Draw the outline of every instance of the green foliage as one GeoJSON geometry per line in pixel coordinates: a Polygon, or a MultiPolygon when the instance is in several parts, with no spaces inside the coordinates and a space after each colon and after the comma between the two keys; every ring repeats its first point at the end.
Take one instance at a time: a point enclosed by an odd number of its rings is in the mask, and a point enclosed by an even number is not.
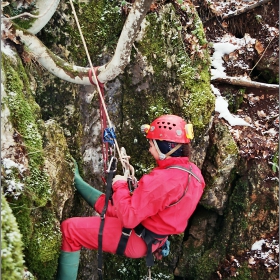
{"type": "MultiPolygon", "coordinates": [[[[34,15],[38,15],[38,11],[36,11],[36,1],[34,1],[27,5],[22,5],[20,4],[16,1],[9,1],[11,2],[8,6],[4,7],[4,13],[9,15],[11,17],[19,15],[25,13],[30,13],[34,15]]],[[[30,17],[21,17],[14,19],[14,22],[23,28],[26,29],[30,28],[32,25],[32,23],[37,19],[30,17]]]]}
{"type": "Polygon", "coordinates": [[[237,91],[229,87],[228,89],[224,91],[223,96],[227,99],[228,103],[228,108],[231,113],[236,113],[237,111],[240,107],[243,102],[244,95],[245,93],[245,89],[240,89],[237,91]]]}
{"type": "Polygon", "coordinates": [[[12,200],[12,202],[10,202],[10,207],[11,207],[16,218],[18,223],[19,229],[22,235],[22,240],[25,248],[29,246],[29,243],[32,235],[33,227],[31,213],[32,201],[24,194],[23,194],[16,200],[12,200]]]}
{"type": "Polygon", "coordinates": [[[279,150],[277,150],[272,159],[272,168],[273,172],[277,172],[279,169],[279,150]]]}
{"type": "Polygon", "coordinates": [[[19,279],[23,279],[23,273],[24,269],[23,264],[23,257],[22,248],[23,246],[20,233],[18,227],[16,220],[2,192],[1,197],[1,280],[8,280],[12,279],[15,280],[19,279]]]}

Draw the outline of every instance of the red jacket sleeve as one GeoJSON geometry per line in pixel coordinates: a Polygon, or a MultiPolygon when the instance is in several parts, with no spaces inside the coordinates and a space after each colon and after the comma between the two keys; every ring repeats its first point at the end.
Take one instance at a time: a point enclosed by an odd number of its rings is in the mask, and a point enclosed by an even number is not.
{"type": "Polygon", "coordinates": [[[167,180],[162,180],[157,171],[153,171],[149,174],[144,176],[139,180],[137,189],[134,191],[133,195],[130,195],[126,181],[116,181],[113,186],[114,193],[113,196],[113,201],[116,211],[117,216],[122,222],[124,227],[130,228],[134,228],[141,222],[147,218],[157,214],[158,212],[163,210],[174,198],[174,193],[170,193],[170,190],[166,186],[170,185],[167,180]]]}

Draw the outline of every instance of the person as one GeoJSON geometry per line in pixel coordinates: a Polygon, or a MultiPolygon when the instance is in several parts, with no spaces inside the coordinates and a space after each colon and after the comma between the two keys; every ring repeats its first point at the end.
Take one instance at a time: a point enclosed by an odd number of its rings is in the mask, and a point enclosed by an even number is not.
{"type": "MultiPolygon", "coordinates": [[[[113,191],[112,199],[113,203],[109,202],[104,225],[102,251],[116,254],[123,236],[127,236],[127,242],[122,251],[125,256],[131,258],[139,258],[150,255],[164,245],[168,235],[183,233],[186,228],[189,219],[195,210],[202,195],[205,183],[199,168],[186,156],[186,152],[190,146],[191,128],[181,117],[174,115],[162,115],[154,120],[150,125],[142,125],[142,130],[146,135],[150,146],[149,151],[156,161],[157,165],[149,174],[143,175],[132,195],[129,190],[126,177],[119,175],[114,176],[112,187],[113,191]],[[125,234],[125,229],[130,229],[129,234],[125,234]]],[[[57,279],[62,280],[69,280],[76,279],[78,270],[80,251],[82,247],[98,250],[98,235],[101,219],[98,215],[92,217],[74,217],[63,221],[61,225],[62,239],[61,253],[59,259],[57,279]]],[[[105,195],[85,182],[80,176],[76,165],[74,181],[77,189],[82,196],[99,214],[102,210],[105,202],[105,195]]]]}

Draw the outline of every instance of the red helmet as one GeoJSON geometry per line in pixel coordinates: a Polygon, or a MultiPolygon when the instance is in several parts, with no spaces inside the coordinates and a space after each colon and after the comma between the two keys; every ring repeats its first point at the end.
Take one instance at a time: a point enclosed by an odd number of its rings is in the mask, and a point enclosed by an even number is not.
{"type": "Polygon", "coordinates": [[[153,121],[150,126],[148,125],[143,125],[141,128],[142,131],[146,133],[146,138],[149,139],[163,140],[178,143],[189,143],[193,136],[192,124],[187,124],[181,117],[174,115],[162,115],[153,121]]]}

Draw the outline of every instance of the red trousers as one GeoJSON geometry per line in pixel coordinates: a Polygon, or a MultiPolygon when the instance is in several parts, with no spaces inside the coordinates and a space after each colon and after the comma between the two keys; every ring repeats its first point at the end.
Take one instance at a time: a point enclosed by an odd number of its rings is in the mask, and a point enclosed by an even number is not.
{"type": "MultiPolygon", "coordinates": [[[[82,247],[98,250],[98,236],[101,218],[98,216],[94,217],[77,217],[68,219],[62,222],[61,226],[62,236],[62,245],[61,250],[68,252],[72,252],[80,250],[82,247]]],[[[103,233],[102,249],[104,252],[115,253],[121,236],[122,228],[121,222],[112,212],[109,204],[106,215],[103,233]]],[[[145,242],[132,231],[131,235],[129,238],[124,255],[131,258],[140,258],[146,255],[147,249],[145,242]]],[[[101,209],[104,204],[104,196],[101,196],[98,200],[95,207],[97,211],[101,209]]],[[[163,241],[153,246],[152,250],[154,251],[166,241],[164,239],[163,241]]]]}

